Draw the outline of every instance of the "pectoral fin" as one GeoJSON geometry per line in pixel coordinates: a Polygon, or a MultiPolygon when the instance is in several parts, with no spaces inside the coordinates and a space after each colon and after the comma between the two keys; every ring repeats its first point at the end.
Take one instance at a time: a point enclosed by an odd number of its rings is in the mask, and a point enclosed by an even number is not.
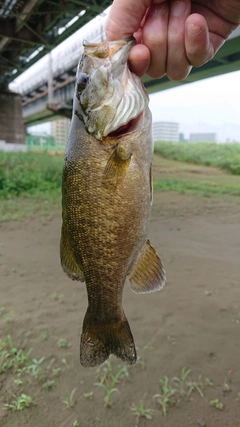
{"type": "Polygon", "coordinates": [[[136,261],[128,277],[130,283],[130,287],[134,292],[141,293],[148,293],[153,292],[157,290],[161,290],[164,286],[166,277],[164,269],[160,259],[157,254],[155,250],[151,245],[148,239],[140,252],[136,261]]]}
{"type": "Polygon", "coordinates": [[[131,160],[131,154],[126,148],[121,145],[118,145],[114,150],[109,158],[106,166],[104,172],[103,180],[105,182],[109,181],[115,184],[118,184],[123,178],[131,160]]]}
{"type": "Polygon", "coordinates": [[[82,270],[76,261],[70,245],[69,242],[66,231],[64,226],[62,226],[62,230],[60,244],[60,252],[61,264],[64,272],[73,280],[78,280],[83,282],[84,280],[84,275],[82,270]]]}

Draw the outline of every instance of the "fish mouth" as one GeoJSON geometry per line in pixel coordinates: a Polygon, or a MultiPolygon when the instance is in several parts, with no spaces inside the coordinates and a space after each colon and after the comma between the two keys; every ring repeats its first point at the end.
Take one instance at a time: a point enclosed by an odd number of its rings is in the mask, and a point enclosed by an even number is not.
{"type": "Polygon", "coordinates": [[[121,125],[120,127],[109,133],[106,137],[114,138],[119,137],[121,137],[133,131],[137,128],[137,125],[143,114],[143,112],[141,112],[138,116],[130,120],[125,124],[121,125]]]}
{"type": "Polygon", "coordinates": [[[101,143],[106,137],[115,138],[126,134],[134,130],[137,117],[147,108],[149,100],[148,95],[140,79],[128,69],[128,58],[130,50],[135,43],[135,38],[111,42],[106,41],[99,44],[92,44],[84,41],[84,54],[80,61],[77,78],[80,82],[77,86],[77,108],[80,107],[80,116],[85,125],[86,131],[101,143]],[[82,73],[83,80],[80,79],[82,73]]]}

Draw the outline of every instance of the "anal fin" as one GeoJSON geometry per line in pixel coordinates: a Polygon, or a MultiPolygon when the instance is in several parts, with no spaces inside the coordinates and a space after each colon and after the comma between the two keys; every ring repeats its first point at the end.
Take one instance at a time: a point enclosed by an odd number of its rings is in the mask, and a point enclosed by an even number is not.
{"type": "Polygon", "coordinates": [[[69,277],[73,280],[78,280],[83,282],[84,280],[84,276],[83,272],[81,268],[77,263],[76,261],[70,245],[69,242],[66,231],[64,226],[62,226],[60,245],[60,256],[62,268],[63,270],[67,275],[69,277]]]}
{"type": "Polygon", "coordinates": [[[148,293],[160,290],[164,287],[166,276],[162,263],[154,248],[151,245],[148,239],[140,252],[134,265],[131,271],[128,276],[130,283],[130,287],[134,292],[141,293],[148,293]]]}

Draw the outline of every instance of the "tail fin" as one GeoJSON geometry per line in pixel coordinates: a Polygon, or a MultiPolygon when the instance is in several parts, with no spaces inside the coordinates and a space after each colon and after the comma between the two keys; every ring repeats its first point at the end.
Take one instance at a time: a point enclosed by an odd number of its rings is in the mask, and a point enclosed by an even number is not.
{"type": "Polygon", "coordinates": [[[80,362],[85,367],[93,367],[101,364],[112,354],[116,355],[117,357],[131,364],[135,364],[137,357],[133,337],[127,320],[122,310],[121,317],[114,323],[98,324],[93,320],[93,315],[87,312],[83,323],[83,331],[81,336],[80,353],[80,362]]]}

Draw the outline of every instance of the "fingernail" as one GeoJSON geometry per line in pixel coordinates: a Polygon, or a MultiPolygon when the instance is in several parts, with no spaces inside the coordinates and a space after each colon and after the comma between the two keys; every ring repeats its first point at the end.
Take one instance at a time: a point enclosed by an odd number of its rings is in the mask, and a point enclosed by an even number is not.
{"type": "Polygon", "coordinates": [[[179,16],[183,14],[184,14],[187,5],[186,4],[184,1],[176,1],[172,3],[171,8],[171,15],[174,16],[179,16]]]}
{"type": "Polygon", "coordinates": [[[187,24],[187,31],[190,36],[195,36],[199,35],[202,31],[202,27],[198,25],[193,24],[189,24],[188,26],[187,24]]]}

